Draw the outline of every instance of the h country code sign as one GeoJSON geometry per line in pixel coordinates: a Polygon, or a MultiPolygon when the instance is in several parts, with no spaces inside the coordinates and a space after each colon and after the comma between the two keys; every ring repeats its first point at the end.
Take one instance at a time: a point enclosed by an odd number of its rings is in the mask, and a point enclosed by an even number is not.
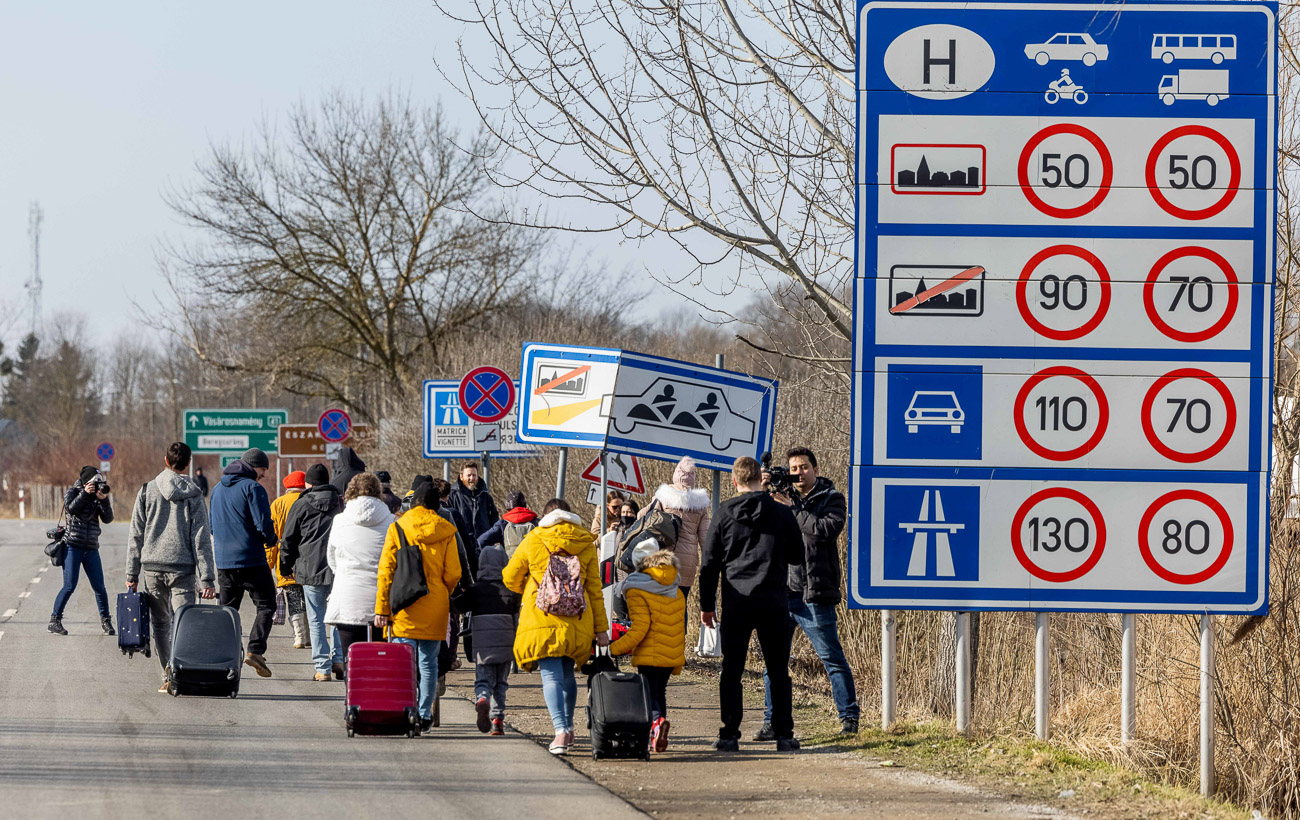
{"type": "Polygon", "coordinates": [[[1273,331],[1276,8],[1275,3],[867,2],[859,5],[857,215],[849,598],[856,607],[1266,613],[1273,331]]]}

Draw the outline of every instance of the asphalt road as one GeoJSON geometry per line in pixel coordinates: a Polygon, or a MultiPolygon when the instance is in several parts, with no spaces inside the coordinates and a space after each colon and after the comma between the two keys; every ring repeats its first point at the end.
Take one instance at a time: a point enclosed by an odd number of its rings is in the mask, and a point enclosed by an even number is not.
{"type": "MultiPolygon", "coordinates": [[[[93,594],[83,576],[63,618],[68,637],[50,635],[45,628],[62,577],[41,552],[48,522],[0,521],[0,816],[29,818],[154,817],[200,816],[397,818],[439,816],[493,818],[580,816],[614,818],[645,816],[518,733],[494,738],[478,733],[468,701],[443,698],[442,727],[421,738],[347,738],[342,723],[343,683],[312,683],[309,651],[292,649],[289,627],[275,627],[266,656],[275,676],[265,680],[246,669],[238,698],[174,698],[156,692],[161,673],[157,659],[121,656],[114,638],[101,634],[93,594]]],[[[125,526],[108,526],[102,548],[111,608],[123,584],[125,526]]],[[[247,626],[252,604],[246,601],[243,614],[247,626]]]]}

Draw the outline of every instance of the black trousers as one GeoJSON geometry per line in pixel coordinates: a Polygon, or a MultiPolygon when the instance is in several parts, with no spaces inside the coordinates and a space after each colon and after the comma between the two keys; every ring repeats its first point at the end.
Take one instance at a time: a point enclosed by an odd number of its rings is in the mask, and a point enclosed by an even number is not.
{"type": "Polygon", "coordinates": [[[238,610],[247,591],[256,609],[248,641],[248,653],[261,655],[265,652],[276,608],[276,591],[275,580],[268,565],[264,563],[253,567],[218,570],[218,580],[220,603],[238,610]]]}
{"type": "Polygon", "coordinates": [[[364,625],[335,624],[340,636],[340,644],[344,659],[345,671],[347,663],[348,649],[354,643],[373,641],[381,642],[385,641],[384,630],[370,627],[370,634],[368,638],[368,627],[364,625]]]}
{"type": "Polygon", "coordinates": [[[742,680],[751,637],[756,632],[771,685],[772,711],[771,725],[776,738],[793,738],[792,686],[789,668],[790,639],[788,610],[783,606],[761,611],[724,609],[720,627],[720,640],[723,655],[719,689],[722,725],[718,736],[724,739],[739,738],[744,708],[742,680]]]}
{"type": "Polygon", "coordinates": [[[650,691],[651,713],[652,720],[667,716],[666,690],[673,668],[649,666],[638,666],[637,670],[645,679],[649,686],[650,691]]]}

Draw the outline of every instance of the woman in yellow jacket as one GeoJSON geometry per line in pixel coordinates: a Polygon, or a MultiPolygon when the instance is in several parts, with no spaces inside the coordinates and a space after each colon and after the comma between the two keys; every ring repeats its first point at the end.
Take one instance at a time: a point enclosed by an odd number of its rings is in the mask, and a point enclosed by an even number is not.
{"type": "MultiPolygon", "coordinates": [[[[273,545],[265,545],[265,553],[273,575],[285,598],[288,619],[295,636],[293,648],[310,648],[308,627],[303,589],[292,576],[284,577],[279,574],[279,542],[273,545]]],[[[273,524],[277,539],[282,536],[289,510],[305,488],[305,471],[292,471],[282,480],[286,492],[271,502],[270,507],[273,524]]]]}
{"type": "Polygon", "coordinates": [[[686,594],[678,588],[677,558],[672,550],[661,550],[652,538],[634,548],[632,557],[637,570],[618,583],[615,593],[626,598],[631,624],[628,632],[611,645],[611,655],[632,654],[633,662],[649,685],[651,700],[651,747],[656,752],[663,752],[667,748],[669,725],[667,718],[666,689],[670,676],[681,673],[685,660],[685,622],[686,594]]]}
{"type": "Polygon", "coordinates": [[[502,573],[507,588],[524,596],[514,645],[515,662],[522,668],[540,670],[544,697],[553,722],[555,738],[549,749],[552,754],[565,755],[574,740],[573,723],[577,694],[574,666],[589,659],[593,637],[600,646],[609,645],[608,622],[604,606],[595,539],[580,517],[573,513],[563,499],[553,499],[544,506],[542,519],[521,543],[502,573]],[[579,560],[585,607],[580,614],[572,616],[552,614],[541,609],[537,602],[538,590],[553,555],[576,556],[579,560]]]}
{"type": "Polygon", "coordinates": [[[456,542],[456,527],[435,512],[439,504],[438,495],[432,484],[422,483],[415,491],[412,508],[392,525],[402,529],[409,548],[419,549],[422,555],[424,575],[429,589],[429,593],[395,614],[391,612],[390,595],[400,545],[396,529],[390,528],[386,537],[379,565],[374,624],[380,628],[391,626],[392,641],[412,646],[416,654],[419,673],[419,708],[422,730],[427,730],[432,724],[432,712],[438,680],[438,658],[441,642],[447,639],[450,594],[462,575],[456,542]]]}

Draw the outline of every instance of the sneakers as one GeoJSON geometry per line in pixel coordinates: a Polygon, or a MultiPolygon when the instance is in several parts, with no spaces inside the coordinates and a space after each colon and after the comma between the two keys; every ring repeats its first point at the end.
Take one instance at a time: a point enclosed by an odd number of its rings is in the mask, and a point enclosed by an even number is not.
{"type": "Polygon", "coordinates": [[[433,718],[422,718],[420,722],[421,733],[428,732],[430,728],[434,725],[433,718]]]}
{"type": "Polygon", "coordinates": [[[670,724],[667,719],[662,717],[655,720],[652,725],[650,737],[650,743],[652,751],[656,753],[662,753],[667,749],[670,724]]]}
{"type": "Polygon", "coordinates": [[[341,681],[345,679],[345,671],[343,663],[332,663],[332,672],[335,679],[341,681]]]}
{"type": "Polygon", "coordinates": [[[265,661],[262,655],[250,652],[246,654],[245,663],[254,669],[259,676],[268,678],[272,676],[272,673],[265,661]]]}
{"type": "Polygon", "coordinates": [[[855,735],[859,733],[859,721],[855,718],[842,720],[842,724],[841,735],[855,735]]]}
{"type": "Polygon", "coordinates": [[[476,723],[478,730],[482,733],[488,733],[492,727],[492,722],[489,715],[489,711],[490,707],[488,698],[484,696],[477,697],[476,704],[477,719],[476,723]]]}
{"type": "Polygon", "coordinates": [[[548,750],[552,755],[561,756],[567,755],[569,747],[569,738],[568,733],[561,732],[556,734],[555,738],[548,748],[548,750]]]}
{"type": "Polygon", "coordinates": [[[740,752],[738,739],[734,738],[719,738],[712,743],[711,748],[716,751],[721,752],[740,752]]]}
{"type": "Polygon", "coordinates": [[[69,634],[63,626],[61,621],[61,617],[54,617],[52,616],[48,625],[47,629],[51,634],[65,635],[65,636],[69,634]]]}
{"type": "Polygon", "coordinates": [[[316,672],[314,675],[313,680],[317,682],[327,682],[331,681],[331,677],[329,673],[323,672],[316,672]]]}
{"type": "Polygon", "coordinates": [[[105,615],[101,617],[101,626],[104,634],[112,636],[116,634],[110,616],[105,615]]]}
{"type": "Polygon", "coordinates": [[[778,738],[776,742],[776,750],[779,752],[791,752],[800,750],[800,742],[796,739],[792,737],[790,738],[778,738]]]}
{"type": "Polygon", "coordinates": [[[500,736],[504,735],[504,722],[503,718],[494,718],[491,722],[491,728],[490,735],[495,736],[500,736]]]}
{"type": "Polygon", "coordinates": [[[757,742],[769,742],[777,740],[770,723],[764,722],[758,732],[754,735],[753,740],[757,742]]]}

